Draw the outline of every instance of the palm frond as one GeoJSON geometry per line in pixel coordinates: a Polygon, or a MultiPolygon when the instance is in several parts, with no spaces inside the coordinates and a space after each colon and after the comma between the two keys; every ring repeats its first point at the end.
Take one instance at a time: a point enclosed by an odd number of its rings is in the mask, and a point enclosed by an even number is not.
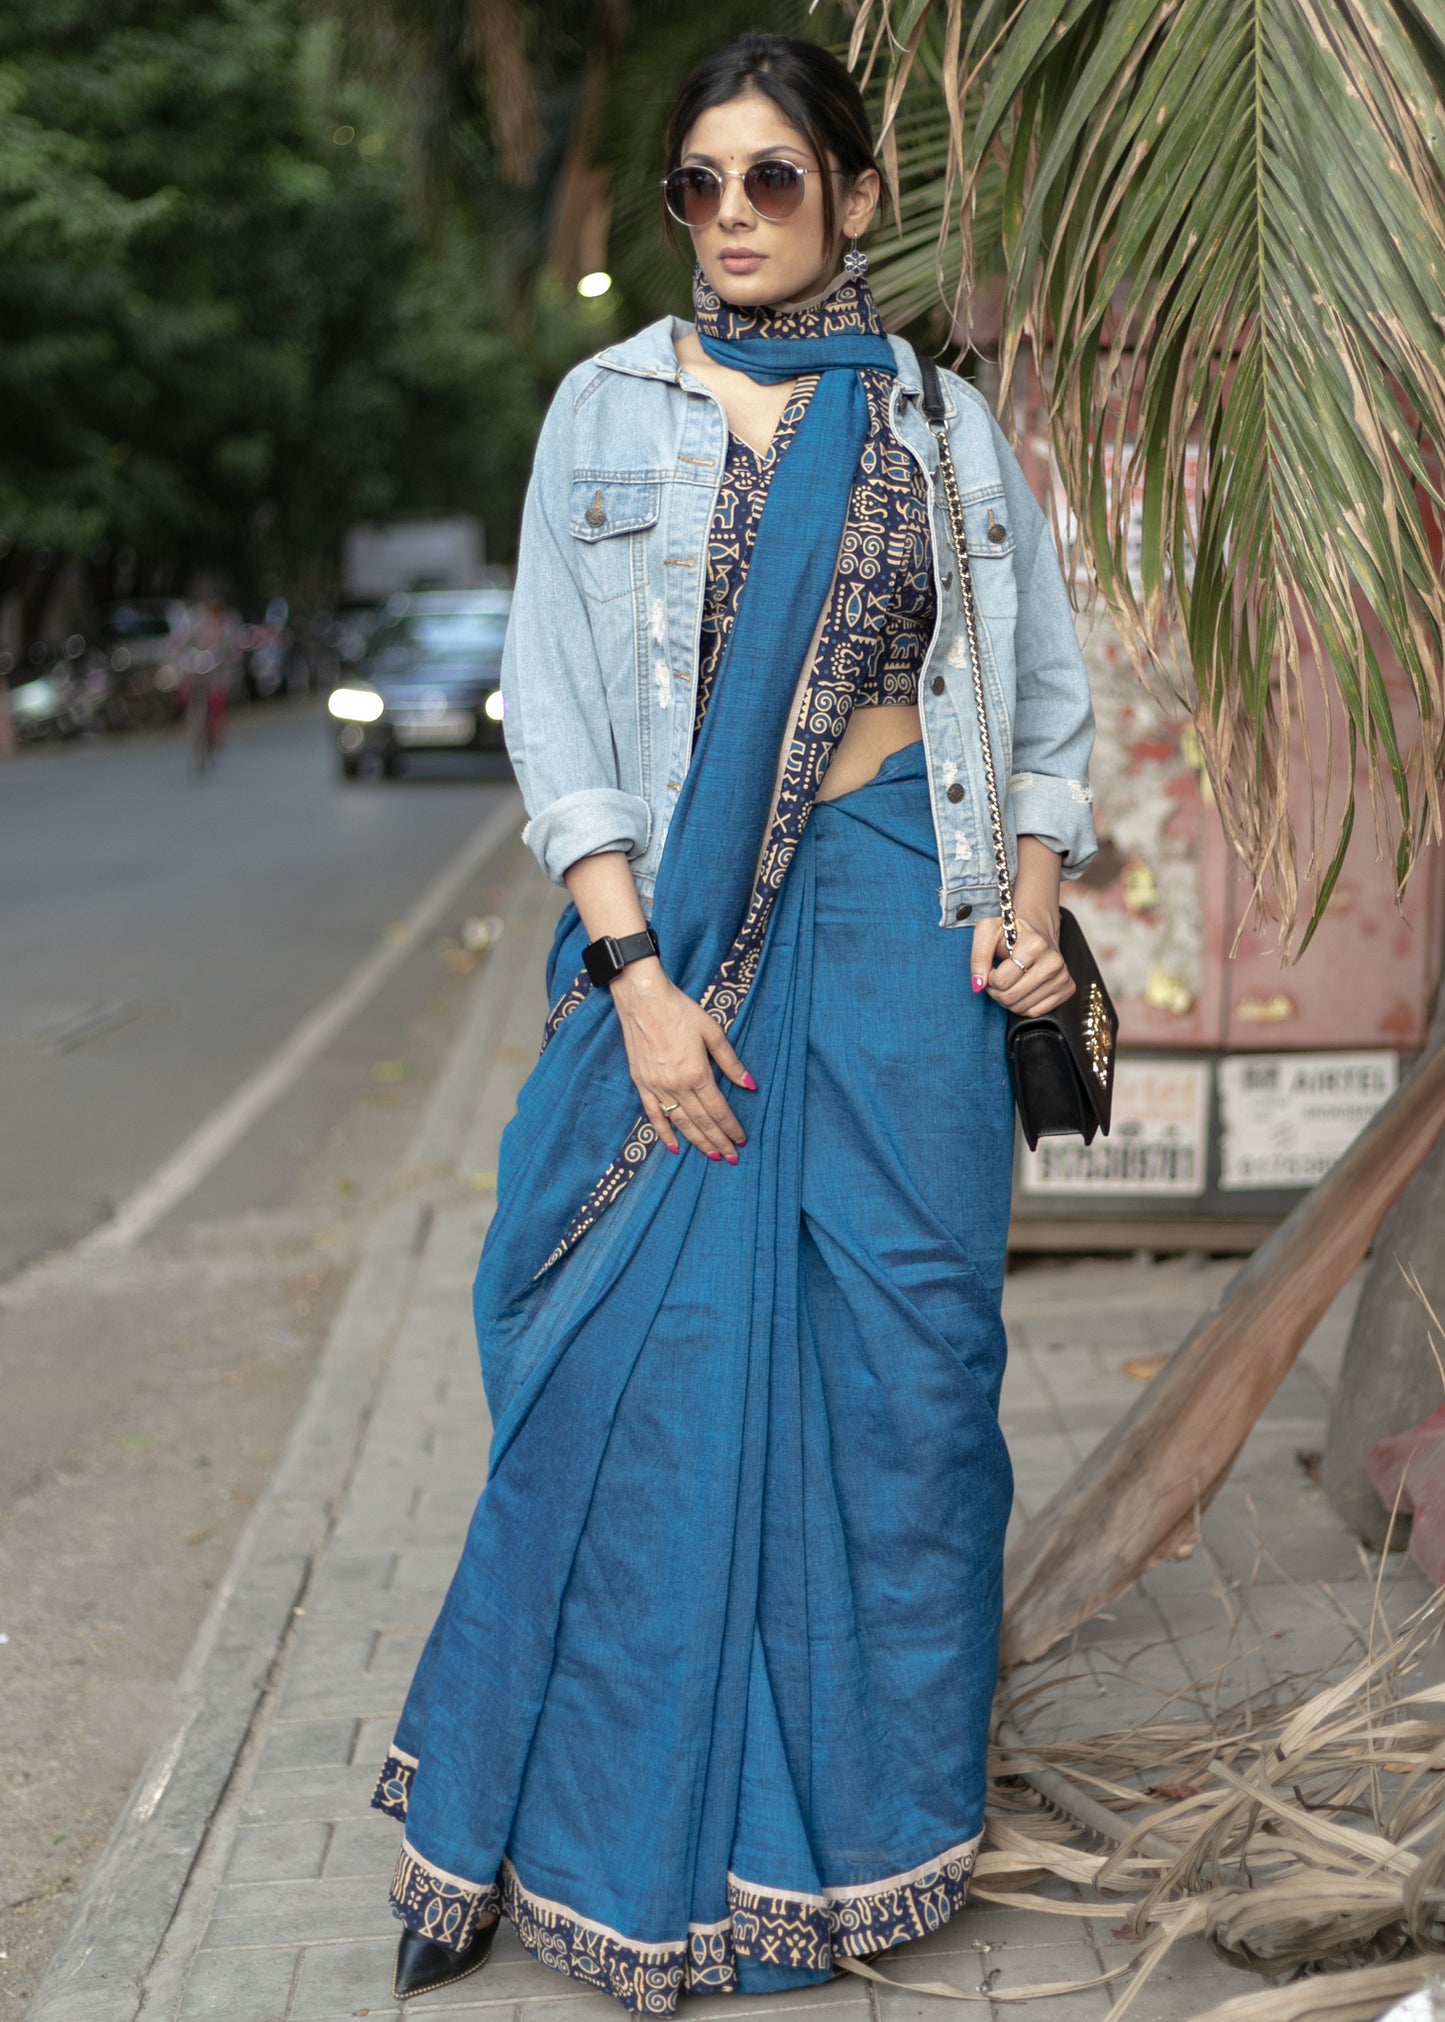
{"type": "MultiPolygon", "coordinates": [[[[1411,0],[1259,0],[1248,8],[1179,0],[935,0],[894,111],[902,164],[913,101],[944,109],[948,138],[920,125],[909,178],[900,172],[903,240],[879,248],[878,286],[890,309],[916,312],[922,275],[914,229],[934,225],[938,295],[964,323],[988,180],[997,177],[1005,284],[1004,382],[1027,340],[1045,368],[1049,434],[1075,519],[1077,545],[1141,667],[1160,666],[1181,628],[1193,669],[1197,729],[1227,832],[1284,922],[1317,921],[1352,838],[1357,758],[1367,767],[1377,840],[1402,886],[1426,841],[1440,839],[1445,758],[1445,601],[1440,558],[1445,509],[1445,18],[1411,0]],[[1137,580],[1129,571],[1130,515],[1142,497],[1143,549],[1137,580]],[[1313,683],[1327,701],[1324,748],[1310,749],[1313,683]],[[1302,763],[1311,787],[1297,835],[1289,786],[1302,763]],[[933,37],[938,65],[917,58],[933,37]]],[[[914,0],[870,0],[898,77],[920,22],[914,0]]]]}
{"type": "Polygon", "coordinates": [[[1441,1913],[1445,1858],[1445,1699],[1437,1652],[1445,1605],[1438,1593],[1392,1630],[1377,1592],[1363,1652],[1310,1679],[1259,1681],[1256,1656],[1229,1626],[1230,1653],[1221,1671],[1162,1699],[1157,1716],[1124,1731],[1084,1735],[1068,1731],[1075,1679],[1066,1672],[1036,1678],[1003,1708],[990,1761],[990,1810],[973,1892],[980,1900],[1038,1912],[1115,1922],[1139,1940],[1132,1973],[1110,2009],[1110,2021],[1147,2013],[1152,1981],[1180,1942],[1201,1936],[1228,1963],[1270,1978],[1308,1974],[1297,1985],[1241,1995],[1209,2010],[1199,2022],[1371,2022],[1390,2001],[1437,1975],[1445,1939],[1441,1913]],[[1035,1891],[1042,1878],[1071,1885],[1069,1897],[1035,1891]]]}

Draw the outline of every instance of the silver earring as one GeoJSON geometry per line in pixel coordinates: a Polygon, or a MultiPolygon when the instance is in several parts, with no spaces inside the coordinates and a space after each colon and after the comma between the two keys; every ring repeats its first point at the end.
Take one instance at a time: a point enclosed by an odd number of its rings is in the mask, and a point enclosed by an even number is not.
{"type": "Polygon", "coordinates": [[[868,256],[858,248],[857,239],[854,238],[843,259],[844,270],[852,278],[861,279],[866,276],[868,269],[868,256]]]}

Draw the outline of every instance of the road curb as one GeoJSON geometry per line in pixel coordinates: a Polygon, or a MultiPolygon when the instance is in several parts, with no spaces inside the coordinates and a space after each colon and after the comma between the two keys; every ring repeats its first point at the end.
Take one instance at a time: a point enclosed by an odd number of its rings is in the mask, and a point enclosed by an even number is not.
{"type": "MultiPolygon", "coordinates": [[[[176,1685],[176,1725],[150,1757],[81,1895],[76,1912],[26,2011],[30,2022],[134,2022],[143,2011],[155,2012],[147,1984],[256,1720],[313,1570],[346,1498],[378,1392],[406,1315],[432,1221],[433,1207],[422,1191],[385,1209],[369,1233],[273,1480],[244,1529],[176,1685]]],[[[456,1184],[455,1160],[477,1099],[478,1039],[511,1001],[514,964],[492,953],[477,974],[458,1031],[403,1163],[404,1172],[456,1184]]],[[[515,847],[508,834],[497,836],[497,855],[515,847]]]]}

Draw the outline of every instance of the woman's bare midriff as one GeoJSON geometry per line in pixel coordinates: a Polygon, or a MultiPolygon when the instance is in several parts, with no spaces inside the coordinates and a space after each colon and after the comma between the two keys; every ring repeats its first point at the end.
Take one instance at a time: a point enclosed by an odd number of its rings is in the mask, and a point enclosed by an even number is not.
{"type": "Polygon", "coordinates": [[[834,799],[868,783],[888,756],[921,738],[922,732],[917,704],[878,704],[855,707],[816,796],[819,801],[834,799]]]}

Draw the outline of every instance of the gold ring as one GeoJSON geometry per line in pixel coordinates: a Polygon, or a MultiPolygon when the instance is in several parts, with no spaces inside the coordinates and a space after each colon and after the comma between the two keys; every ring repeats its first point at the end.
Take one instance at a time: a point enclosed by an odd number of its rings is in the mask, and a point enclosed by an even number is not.
{"type": "Polygon", "coordinates": [[[670,1114],[680,1106],[680,1103],[676,1101],[670,1104],[659,1104],[662,1114],[670,1114]]]}

